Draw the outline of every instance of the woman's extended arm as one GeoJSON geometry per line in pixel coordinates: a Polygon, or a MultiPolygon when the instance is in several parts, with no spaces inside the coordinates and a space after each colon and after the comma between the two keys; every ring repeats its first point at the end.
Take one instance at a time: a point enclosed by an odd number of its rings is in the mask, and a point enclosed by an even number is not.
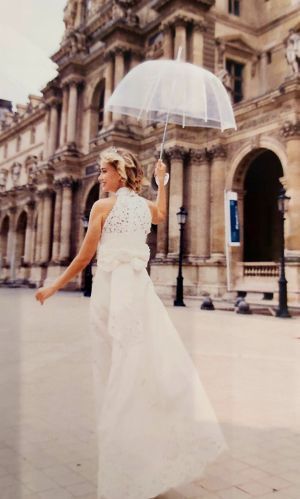
{"type": "Polygon", "coordinates": [[[88,229],[80,249],[78,253],[61,276],[58,277],[53,284],[47,287],[39,288],[35,295],[36,299],[43,304],[44,300],[52,295],[61,288],[65,286],[69,281],[85,268],[92,258],[96,251],[101,234],[102,227],[101,225],[103,213],[101,200],[98,200],[93,206],[90,213],[88,229]]]}

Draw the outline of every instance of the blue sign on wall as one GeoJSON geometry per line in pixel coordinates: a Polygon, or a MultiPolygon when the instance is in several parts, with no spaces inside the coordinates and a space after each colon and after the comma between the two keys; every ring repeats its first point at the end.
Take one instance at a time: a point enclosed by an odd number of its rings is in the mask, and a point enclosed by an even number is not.
{"type": "Polygon", "coordinates": [[[240,246],[240,229],[238,213],[238,205],[237,192],[227,191],[225,194],[225,218],[227,239],[227,243],[232,246],[240,246]]]}

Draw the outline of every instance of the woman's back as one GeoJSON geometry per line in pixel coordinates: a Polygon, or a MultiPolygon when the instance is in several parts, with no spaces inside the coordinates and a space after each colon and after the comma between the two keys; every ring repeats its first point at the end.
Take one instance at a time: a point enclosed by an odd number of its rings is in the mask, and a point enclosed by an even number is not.
{"type": "Polygon", "coordinates": [[[151,229],[152,215],[146,199],[140,196],[131,189],[122,186],[116,193],[116,200],[105,221],[98,247],[97,259],[98,265],[102,268],[114,266],[118,263],[128,261],[135,258],[142,259],[146,266],[149,258],[149,248],[146,242],[147,235],[151,229]]]}

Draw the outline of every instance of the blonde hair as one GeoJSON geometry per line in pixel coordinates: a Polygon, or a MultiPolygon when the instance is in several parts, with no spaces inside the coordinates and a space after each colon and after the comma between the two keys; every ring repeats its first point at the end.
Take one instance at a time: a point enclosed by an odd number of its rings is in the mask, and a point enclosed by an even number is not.
{"type": "Polygon", "coordinates": [[[126,182],[124,185],[132,189],[138,193],[141,191],[143,185],[150,185],[150,182],[144,176],[143,168],[138,160],[135,155],[128,150],[124,148],[120,148],[110,147],[100,153],[100,160],[113,166],[117,170],[120,175],[126,182]]]}

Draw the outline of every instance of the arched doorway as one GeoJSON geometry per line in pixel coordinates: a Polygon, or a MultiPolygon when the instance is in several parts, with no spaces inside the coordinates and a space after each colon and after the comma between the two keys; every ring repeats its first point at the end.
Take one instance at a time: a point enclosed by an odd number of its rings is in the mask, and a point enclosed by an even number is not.
{"type": "Polygon", "coordinates": [[[278,208],[277,207],[277,198],[281,186],[279,178],[283,176],[283,171],[281,163],[279,159],[272,151],[263,149],[256,153],[256,155],[249,165],[244,180],[244,251],[243,260],[246,262],[273,262],[278,260],[279,256],[280,233],[278,208]]]}
{"type": "Polygon", "coordinates": [[[16,228],[16,245],[15,262],[16,268],[22,265],[24,261],[25,245],[25,241],[27,222],[27,215],[25,211],[23,211],[19,217],[18,220],[16,228]]]}

